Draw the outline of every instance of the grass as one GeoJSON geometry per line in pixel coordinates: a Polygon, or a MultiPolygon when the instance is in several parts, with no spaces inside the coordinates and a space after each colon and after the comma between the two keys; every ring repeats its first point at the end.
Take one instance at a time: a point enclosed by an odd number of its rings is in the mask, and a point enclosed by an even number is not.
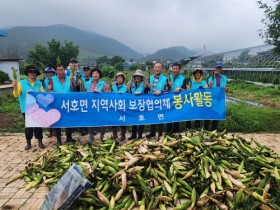
{"type": "Polygon", "coordinates": [[[240,80],[236,80],[234,81],[229,83],[229,90],[227,94],[228,96],[235,97],[240,99],[247,100],[259,103],[264,105],[268,104],[271,106],[278,107],[279,109],[280,103],[280,89],[273,87],[265,87],[252,84],[244,82],[240,80]]]}

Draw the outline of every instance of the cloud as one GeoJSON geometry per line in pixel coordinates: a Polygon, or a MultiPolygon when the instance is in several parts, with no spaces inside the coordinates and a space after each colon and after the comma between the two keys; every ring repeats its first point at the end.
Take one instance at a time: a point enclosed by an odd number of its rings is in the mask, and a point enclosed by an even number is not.
{"type": "Polygon", "coordinates": [[[209,49],[219,52],[254,46],[263,44],[263,40],[258,36],[258,30],[262,28],[261,20],[264,16],[263,11],[259,9],[256,0],[233,0],[229,1],[219,0],[199,0],[195,1],[187,0],[119,0],[105,0],[101,1],[93,0],[82,0],[78,1],[70,0],[20,0],[6,1],[0,9],[1,19],[0,28],[11,26],[42,26],[56,24],[66,24],[81,29],[94,32],[116,39],[141,53],[152,53],[161,48],[165,48],[173,46],[184,46],[190,49],[203,49],[204,44],[209,49]]]}

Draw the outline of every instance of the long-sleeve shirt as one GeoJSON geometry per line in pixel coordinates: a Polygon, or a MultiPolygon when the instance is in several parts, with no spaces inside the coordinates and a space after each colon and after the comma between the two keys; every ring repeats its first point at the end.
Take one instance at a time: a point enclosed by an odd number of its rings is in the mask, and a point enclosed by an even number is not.
{"type": "MultiPolygon", "coordinates": [[[[17,90],[13,90],[13,96],[15,97],[19,97],[22,93],[22,89],[21,82],[18,82],[17,85],[17,90]]],[[[35,80],[34,82],[31,82],[28,80],[31,86],[34,87],[35,84],[35,80]]],[[[43,86],[41,86],[39,91],[42,92],[44,92],[44,90],[43,86]]]]}

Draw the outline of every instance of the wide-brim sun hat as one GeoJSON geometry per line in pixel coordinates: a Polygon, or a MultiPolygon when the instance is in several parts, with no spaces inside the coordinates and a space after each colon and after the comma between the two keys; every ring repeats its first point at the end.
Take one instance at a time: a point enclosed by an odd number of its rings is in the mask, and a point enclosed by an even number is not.
{"type": "Polygon", "coordinates": [[[195,72],[200,72],[201,76],[203,74],[203,70],[199,68],[196,68],[193,72],[192,74],[195,75],[197,73],[195,72]]]}
{"type": "Polygon", "coordinates": [[[134,75],[132,76],[140,76],[144,77],[144,74],[142,70],[138,69],[139,70],[136,70],[134,75]]]}
{"type": "Polygon", "coordinates": [[[115,77],[116,80],[118,76],[122,76],[123,78],[124,79],[125,79],[125,75],[121,72],[118,72],[115,77]]]}
{"type": "Polygon", "coordinates": [[[28,73],[33,72],[35,72],[38,77],[40,75],[40,71],[39,70],[36,66],[32,65],[29,65],[29,67],[28,65],[24,71],[24,73],[27,77],[28,73]]]}

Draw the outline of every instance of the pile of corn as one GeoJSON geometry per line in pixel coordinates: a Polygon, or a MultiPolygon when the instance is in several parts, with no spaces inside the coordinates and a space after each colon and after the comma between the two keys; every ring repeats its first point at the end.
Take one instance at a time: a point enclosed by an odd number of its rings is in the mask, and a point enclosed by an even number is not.
{"type": "Polygon", "coordinates": [[[41,183],[45,183],[51,188],[74,162],[81,167],[85,176],[94,186],[84,193],[75,203],[73,208],[88,209],[132,209],[136,206],[140,209],[165,209],[169,207],[176,209],[280,209],[280,155],[254,140],[247,140],[223,133],[202,131],[183,133],[174,137],[167,136],[156,142],[149,141],[145,139],[130,141],[122,145],[112,140],[106,140],[102,142],[95,142],[94,146],[73,144],[60,146],[54,151],[47,151],[34,162],[30,162],[21,175],[27,183],[27,190],[41,183]]]}

